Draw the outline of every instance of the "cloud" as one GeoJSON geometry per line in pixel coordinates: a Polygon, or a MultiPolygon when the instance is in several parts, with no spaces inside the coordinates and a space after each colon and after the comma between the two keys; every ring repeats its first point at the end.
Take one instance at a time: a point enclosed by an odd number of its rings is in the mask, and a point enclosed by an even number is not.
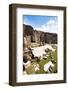
{"type": "Polygon", "coordinates": [[[58,33],[58,22],[55,20],[50,20],[47,24],[46,28],[47,26],[47,31],[50,32],[54,33],[58,33]]]}
{"type": "Polygon", "coordinates": [[[32,25],[31,21],[25,16],[24,15],[23,23],[27,25],[32,25]]]}
{"type": "Polygon", "coordinates": [[[46,32],[57,33],[58,33],[58,24],[57,20],[50,20],[45,24],[39,26],[41,27],[35,27],[34,29],[46,32]]]}
{"type": "Polygon", "coordinates": [[[33,28],[36,30],[42,31],[46,32],[47,29],[45,25],[41,25],[40,27],[33,28]]]}
{"type": "Polygon", "coordinates": [[[51,25],[56,24],[56,21],[54,20],[49,20],[47,23],[47,25],[51,25]]]}

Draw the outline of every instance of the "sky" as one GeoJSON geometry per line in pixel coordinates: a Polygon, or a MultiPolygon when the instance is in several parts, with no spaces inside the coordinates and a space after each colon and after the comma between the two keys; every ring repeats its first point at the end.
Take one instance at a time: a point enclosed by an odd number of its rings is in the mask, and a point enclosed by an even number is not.
{"type": "Polygon", "coordinates": [[[29,25],[31,25],[34,29],[35,30],[44,31],[45,32],[58,33],[58,17],[56,16],[42,16],[38,15],[40,16],[36,15],[25,15],[23,16],[24,24],[29,25]]]}

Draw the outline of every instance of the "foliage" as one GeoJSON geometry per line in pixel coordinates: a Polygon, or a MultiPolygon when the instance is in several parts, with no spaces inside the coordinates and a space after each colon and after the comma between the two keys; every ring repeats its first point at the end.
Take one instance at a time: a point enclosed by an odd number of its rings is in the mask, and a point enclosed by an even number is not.
{"type": "Polygon", "coordinates": [[[51,73],[57,73],[57,47],[56,50],[54,52],[50,51],[48,52],[48,56],[45,60],[44,58],[42,59],[39,58],[38,60],[34,60],[31,64],[26,70],[27,74],[44,74],[49,72],[45,72],[44,69],[44,65],[50,61],[53,61],[51,62],[55,65],[54,66],[50,72],[51,73]],[[35,71],[34,68],[35,63],[36,64],[39,64],[39,70],[35,71]]]}

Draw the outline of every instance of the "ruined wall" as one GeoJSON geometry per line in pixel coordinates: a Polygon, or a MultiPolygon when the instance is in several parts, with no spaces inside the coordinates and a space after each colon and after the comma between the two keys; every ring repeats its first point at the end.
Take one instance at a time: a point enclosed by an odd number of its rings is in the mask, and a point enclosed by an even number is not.
{"type": "Polygon", "coordinates": [[[57,34],[55,33],[45,33],[45,43],[56,44],[57,44],[57,34]]]}
{"type": "Polygon", "coordinates": [[[33,31],[34,31],[32,27],[28,25],[23,25],[23,42],[24,40],[23,44],[24,48],[28,48],[32,46],[30,46],[31,44],[32,39],[31,41],[32,38],[31,38],[33,35],[33,31]]]}
{"type": "MultiPolygon", "coordinates": [[[[26,45],[30,47],[31,43],[33,42],[37,43],[41,45],[44,45],[45,43],[52,44],[57,44],[57,34],[55,33],[44,32],[36,30],[34,30],[32,26],[27,25],[23,25],[23,34],[25,38],[26,42],[25,46],[26,45]]],[[[24,40],[24,42],[25,42],[25,41],[24,40]]]]}

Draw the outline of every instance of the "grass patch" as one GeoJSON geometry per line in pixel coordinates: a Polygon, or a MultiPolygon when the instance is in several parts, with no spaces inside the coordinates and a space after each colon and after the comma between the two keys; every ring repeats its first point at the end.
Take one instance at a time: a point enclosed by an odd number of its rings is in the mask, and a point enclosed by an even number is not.
{"type": "Polygon", "coordinates": [[[57,73],[57,47],[56,50],[53,52],[48,52],[49,57],[48,55],[47,59],[38,60],[40,61],[38,63],[37,60],[34,60],[34,62],[32,62],[30,66],[26,69],[27,74],[43,74],[48,73],[44,71],[44,65],[50,61],[51,61],[52,58],[52,61],[55,66],[53,67],[51,72],[49,73],[57,73]],[[34,68],[35,63],[36,64],[39,64],[39,68],[40,70],[35,71],[34,68]]]}

